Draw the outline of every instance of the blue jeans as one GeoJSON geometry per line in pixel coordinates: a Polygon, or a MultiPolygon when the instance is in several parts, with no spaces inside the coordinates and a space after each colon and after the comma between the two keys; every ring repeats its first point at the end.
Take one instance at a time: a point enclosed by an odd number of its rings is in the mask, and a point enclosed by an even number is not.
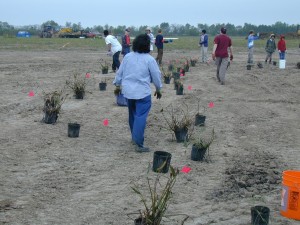
{"type": "Polygon", "coordinates": [[[130,52],[130,47],[123,47],[123,49],[122,53],[124,56],[130,52]]]}
{"type": "Polygon", "coordinates": [[[112,70],[114,70],[114,71],[120,67],[120,63],[119,59],[120,51],[116,52],[113,56],[112,70]]]}
{"type": "Polygon", "coordinates": [[[144,141],[144,132],[145,130],[147,117],[149,113],[151,106],[151,95],[148,96],[142,99],[128,99],[128,103],[129,121],[130,130],[131,130],[132,139],[138,146],[143,147],[144,141]]]}
{"type": "Polygon", "coordinates": [[[279,56],[280,60],[284,60],[285,58],[285,52],[281,51],[279,54],[279,56]]]}

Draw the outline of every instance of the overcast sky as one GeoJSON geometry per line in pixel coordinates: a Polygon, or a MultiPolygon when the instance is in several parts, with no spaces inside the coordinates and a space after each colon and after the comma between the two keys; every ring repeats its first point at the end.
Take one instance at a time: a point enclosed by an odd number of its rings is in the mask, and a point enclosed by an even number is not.
{"type": "Polygon", "coordinates": [[[82,27],[92,27],[95,25],[99,25],[103,26],[107,24],[113,26],[121,25],[138,27],[144,25],[152,26],[159,25],[163,22],[167,22],[170,24],[178,24],[182,25],[189,24],[195,26],[199,23],[203,23],[209,25],[219,23],[230,23],[236,25],[244,25],[244,23],[250,23],[256,25],[271,25],[278,21],[290,24],[300,24],[300,0],[277,0],[273,1],[267,0],[181,0],[153,0],[149,1],[139,0],[52,0],[48,1],[40,0],[0,0],[0,21],[16,26],[31,25],[39,25],[49,20],[52,20],[63,26],[68,22],[75,23],[81,23],[82,27]]]}

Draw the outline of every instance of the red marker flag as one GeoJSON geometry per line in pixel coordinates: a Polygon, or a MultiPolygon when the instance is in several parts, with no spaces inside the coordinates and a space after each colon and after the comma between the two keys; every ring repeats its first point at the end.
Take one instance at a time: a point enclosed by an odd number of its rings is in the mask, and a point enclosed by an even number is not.
{"type": "Polygon", "coordinates": [[[34,91],[29,91],[28,96],[31,97],[35,96],[34,91]]]}
{"type": "Polygon", "coordinates": [[[109,122],[108,119],[104,119],[103,121],[103,125],[106,126],[108,126],[109,122]]]}
{"type": "Polygon", "coordinates": [[[211,101],[208,105],[209,108],[213,108],[214,107],[214,103],[212,102],[211,101]]]}
{"type": "Polygon", "coordinates": [[[181,171],[181,172],[185,173],[189,173],[191,170],[191,168],[187,166],[184,166],[181,171]]]}

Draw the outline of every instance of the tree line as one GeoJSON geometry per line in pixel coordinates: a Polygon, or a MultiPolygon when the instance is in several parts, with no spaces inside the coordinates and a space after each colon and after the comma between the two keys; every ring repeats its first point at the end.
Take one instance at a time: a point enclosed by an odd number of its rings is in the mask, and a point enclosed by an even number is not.
{"type": "MultiPolygon", "coordinates": [[[[161,28],[165,36],[199,36],[200,30],[205,29],[208,34],[215,35],[219,33],[221,27],[223,26],[227,28],[227,33],[231,36],[244,36],[248,35],[249,31],[253,30],[260,33],[272,33],[279,34],[296,33],[299,25],[294,24],[290,25],[286,23],[282,22],[277,22],[271,25],[254,25],[246,22],[243,26],[236,26],[233,24],[228,23],[226,24],[213,24],[211,25],[199,23],[195,26],[188,24],[183,25],[177,24],[171,24],[164,22],[158,25],[152,27],[152,31],[155,35],[160,27],[161,28]]],[[[10,25],[6,22],[0,22],[0,36],[15,36],[18,31],[22,30],[30,32],[33,35],[39,35],[43,26],[46,25],[50,25],[54,27],[57,31],[63,27],[70,27],[74,30],[84,30],[94,32],[98,32],[102,34],[105,29],[112,31],[114,35],[122,35],[127,27],[125,25],[114,27],[107,24],[103,26],[99,25],[96,25],[92,27],[82,27],[81,23],[77,23],[66,22],[65,26],[62,26],[55,22],[56,21],[50,20],[52,21],[47,21],[40,25],[31,25],[15,27],[10,25]]],[[[144,33],[147,25],[136,27],[131,27],[131,36],[136,36],[137,34],[144,33]]]]}

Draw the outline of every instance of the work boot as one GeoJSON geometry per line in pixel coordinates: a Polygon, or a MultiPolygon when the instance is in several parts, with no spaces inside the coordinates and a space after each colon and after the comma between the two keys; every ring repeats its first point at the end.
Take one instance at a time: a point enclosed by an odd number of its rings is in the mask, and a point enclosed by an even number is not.
{"type": "Polygon", "coordinates": [[[141,153],[145,152],[149,152],[151,150],[147,147],[136,146],[135,149],[135,151],[141,153]]]}

